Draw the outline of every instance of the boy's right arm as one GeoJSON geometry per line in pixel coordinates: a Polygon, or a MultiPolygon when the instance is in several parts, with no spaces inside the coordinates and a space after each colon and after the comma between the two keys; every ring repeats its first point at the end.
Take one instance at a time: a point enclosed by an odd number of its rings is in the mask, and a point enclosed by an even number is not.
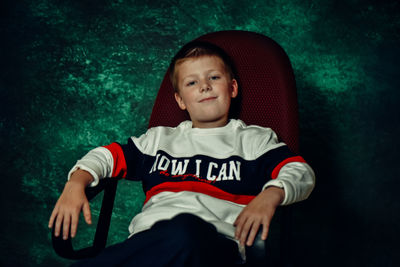
{"type": "Polygon", "coordinates": [[[71,237],[75,237],[80,213],[82,210],[86,223],[91,224],[91,214],[89,204],[85,194],[85,189],[94,179],[90,173],[86,171],[78,169],[71,175],[70,179],[66,184],[63,191],[54,208],[49,221],[49,228],[52,228],[55,221],[54,230],[55,236],[59,236],[61,227],[62,225],[63,233],[63,239],[68,239],[69,233],[71,234],[71,237]]]}

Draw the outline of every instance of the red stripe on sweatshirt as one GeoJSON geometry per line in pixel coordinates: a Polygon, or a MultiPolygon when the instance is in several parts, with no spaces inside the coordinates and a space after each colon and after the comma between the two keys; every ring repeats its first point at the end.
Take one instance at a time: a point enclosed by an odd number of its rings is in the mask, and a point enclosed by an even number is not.
{"type": "Polygon", "coordinates": [[[112,155],[114,162],[113,170],[112,173],[112,177],[120,177],[125,178],[126,176],[127,171],[127,167],[123,151],[120,145],[116,143],[112,143],[112,144],[105,146],[104,147],[110,151],[112,155]]]}
{"type": "Polygon", "coordinates": [[[225,200],[244,205],[248,204],[251,200],[255,198],[255,196],[249,195],[236,195],[228,193],[214,186],[210,185],[206,183],[191,181],[183,181],[181,182],[165,182],[156,186],[155,186],[146,192],[146,198],[144,203],[146,203],[150,198],[159,193],[167,191],[172,192],[190,191],[193,192],[202,193],[216,198],[225,200]]]}
{"type": "Polygon", "coordinates": [[[306,161],[300,156],[294,156],[296,157],[291,157],[284,160],[277,165],[274,169],[271,174],[271,178],[274,179],[276,179],[277,178],[282,167],[287,164],[293,162],[301,162],[305,163],[306,161]]]}

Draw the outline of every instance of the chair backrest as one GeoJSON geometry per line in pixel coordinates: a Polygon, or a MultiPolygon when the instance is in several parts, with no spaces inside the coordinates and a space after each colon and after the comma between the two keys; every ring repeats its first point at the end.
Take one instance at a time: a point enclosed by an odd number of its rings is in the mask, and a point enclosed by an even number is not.
{"type": "MultiPolygon", "coordinates": [[[[293,152],[298,153],[298,112],[297,95],[294,74],[288,57],[280,45],[266,36],[252,32],[231,30],[216,32],[204,35],[196,39],[212,43],[220,47],[229,55],[233,62],[238,76],[240,96],[238,105],[233,106],[235,117],[241,119],[247,124],[254,124],[272,128],[283,142],[287,143],[293,152]]],[[[174,99],[172,85],[169,78],[169,71],[167,71],[157,96],[148,127],[161,126],[176,126],[183,121],[190,118],[185,111],[180,110],[174,99]]]]}

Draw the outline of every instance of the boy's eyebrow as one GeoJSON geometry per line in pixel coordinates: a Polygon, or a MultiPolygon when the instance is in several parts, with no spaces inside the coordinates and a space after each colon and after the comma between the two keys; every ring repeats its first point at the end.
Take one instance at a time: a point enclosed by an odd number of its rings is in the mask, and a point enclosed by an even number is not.
{"type": "Polygon", "coordinates": [[[198,75],[194,74],[189,74],[191,75],[188,75],[184,77],[182,77],[182,81],[183,80],[191,78],[194,78],[198,75]]]}
{"type": "MultiPolygon", "coordinates": [[[[215,71],[220,72],[221,72],[221,70],[215,69],[210,69],[204,72],[208,74],[215,71]]],[[[195,73],[191,74],[190,74],[184,77],[182,77],[182,79],[186,79],[186,78],[194,76],[194,77],[199,75],[197,74],[193,74],[195,73]]]]}

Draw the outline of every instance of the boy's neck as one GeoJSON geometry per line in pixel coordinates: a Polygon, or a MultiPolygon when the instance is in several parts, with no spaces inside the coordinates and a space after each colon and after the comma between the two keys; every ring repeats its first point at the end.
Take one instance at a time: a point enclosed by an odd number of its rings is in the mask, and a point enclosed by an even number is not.
{"type": "Polygon", "coordinates": [[[205,128],[203,129],[210,128],[216,128],[223,127],[227,125],[229,121],[228,119],[224,119],[215,121],[207,122],[201,122],[195,121],[197,122],[192,121],[192,128],[205,128]]]}

